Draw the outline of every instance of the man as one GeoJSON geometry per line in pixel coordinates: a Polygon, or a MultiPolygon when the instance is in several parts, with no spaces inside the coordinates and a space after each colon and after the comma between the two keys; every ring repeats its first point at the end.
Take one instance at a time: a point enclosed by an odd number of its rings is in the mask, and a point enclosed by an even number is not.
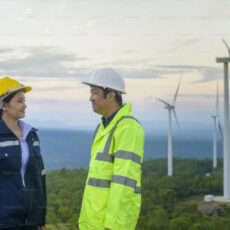
{"type": "Polygon", "coordinates": [[[141,203],[141,165],[143,157],[144,133],[140,124],[131,114],[131,103],[122,104],[122,99],[121,94],[126,93],[124,81],[120,75],[112,69],[100,69],[91,76],[88,82],[82,82],[90,86],[90,100],[92,104],[93,111],[103,116],[102,121],[97,128],[91,150],[91,158],[88,176],[84,193],[79,221],[79,226],[80,230],[134,230],[138,219],[141,203]]]}

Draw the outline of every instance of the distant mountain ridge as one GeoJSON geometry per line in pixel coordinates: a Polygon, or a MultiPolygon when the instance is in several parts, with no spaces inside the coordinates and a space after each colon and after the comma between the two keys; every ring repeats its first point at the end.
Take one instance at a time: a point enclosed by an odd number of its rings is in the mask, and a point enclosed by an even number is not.
{"type": "MultiPolygon", "coordinates": [[[[75,122],[71,121],[67,121],[63,122],[55,120],[43,120],[42,122],[38,120],[29,120],[25,119],[28,123],[42,130],[44,129],[49,130],[73,130],[71,131],[81,130],[91,132],[93,132],[95,128],[97,123],[100,122],[100,117],[98,116],[92,120],[86,123],[77,121],[75,122]]],[[[183,136],[194,137],[198,137],[196,136],[203,137],[208,136],[210,139],[212,136],[212,130],[213,126],[211,118],[207,123],[200,122],[180,121],[180,126],[183,136]]],[[[161,135],[167,135],[168,129],[168,121],[158,120],[139,120],[146,134],[150,134],[161,135]]],[[[175,123],[173,121],[172,125],[173,135],[178,135],[178,131],[175,123]]]]}
{"type": "MultiPolygon", "coordinates": [[[[46,170],[51,170],[63,168],[88,168],[90,156],[90,150],[92,142],[93,131],[77,130],[52,130],[40,129],[39,134],[41,145],[41,149],[45,164],[46,170]]],[[[207,135],[208,130],[200,130],[199,135],[194,136],[188,134],[173,136],[173,151],[174,157],[203,159],[212,159],[212,135],[207,135]]],[[[167,158],[167,133],[162,132],[158,134],[146,132],[144,156],[144,159],[148,159],[167,158]]],[[[218,141],[218,158],[222,158],[223,148],[221,138],[218,141]]]]}

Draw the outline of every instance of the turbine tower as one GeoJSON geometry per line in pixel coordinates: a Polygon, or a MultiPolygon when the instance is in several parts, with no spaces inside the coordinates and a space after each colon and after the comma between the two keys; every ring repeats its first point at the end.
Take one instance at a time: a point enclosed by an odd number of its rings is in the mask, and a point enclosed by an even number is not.
{"type": "Polygon", "coordinates": [[[218,126],[218,127],[221,137],[223,137],[223,134],[220,121],[219,114],[219,101],[218,88],[218,84],[217,86],[216,103],[216,110],[215,114],[211,116],[213,119],[214,130],[213,131],[213,168],[216,168],[217,166],[217,124],[218,126]]]}
{"type": "Polygon", "coordinates": [[[229,114],[229,92],[228,81],[229,83],[228,76],[228,64],[230,61],[230,50],[226,42],[223,40],[224,43],[227,49],[228,49],[229,57],[217,57],[216,60],[217,63],[224,63],[224,159],[223,157],[224,165],[224,198],[229,200],[230,196],[230,148],[230,144],[229,140],[230,136],[229,114]]]}
{"type": "Polygon", "coordinates": [[[180,130],[178,121],[175,109],[175,106],[178,93],[181,81],[181,78],[178,85],[178,86],[175,93],[173,103],[172,105],[165,101],[159,98],[155,98],[158,100],[164,104],[165,104],[165,107],[168,111],[168,146],[168,176],[172,176],[173,174],[173,161],[172,144],[172,111],[175,118],[177,125],[178,129],[180,130]]]}

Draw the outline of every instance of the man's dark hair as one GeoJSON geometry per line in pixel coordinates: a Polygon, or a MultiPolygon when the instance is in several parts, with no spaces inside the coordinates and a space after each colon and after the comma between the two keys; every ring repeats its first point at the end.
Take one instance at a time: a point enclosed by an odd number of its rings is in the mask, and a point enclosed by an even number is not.
{"type": "Polygon", "coordinates": [[[115,93],[115,99],[119,106],[122,106],[123,100],[122,102],[122,97],[120,93],[116,91],[109,88],[105,88],[105,89],[101,87],[99,87],[103,90],[104,98],[106,98],[107,94],[112,91],[116,92],[115,93]]]}

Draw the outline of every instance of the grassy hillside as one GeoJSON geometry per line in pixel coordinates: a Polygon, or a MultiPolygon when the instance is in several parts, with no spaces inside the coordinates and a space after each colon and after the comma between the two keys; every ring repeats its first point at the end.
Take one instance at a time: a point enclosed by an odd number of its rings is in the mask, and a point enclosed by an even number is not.
{"type": "MultiPolygon", "coordinates": [[[[208,160],[182,159],[176,158],[174,161],[174,177],[167,177],[167,164],[166,159],[148,160],[143,163],[142,192],[142,207],[138,224],[136,230],[214,230],[218,229],[225,230],[230,229],[230,210],[228,206],[224,205],[220,206],[216,205],[208,214],[203,212],[199,208],[199,203],[202,198],[198,201],[194,197],[202,197],[206,194],[222,195],[222,168],[220,167],[212,171],[212,162],[208,160]],[[210,176],[205,176],[206,172],[211,172],[210,176]]],[[[48,172],[47,177],[48,204],[47,223],[47,230],[55,229],[56,230],[68,230],[77,229],[77,220],[79,216],[83,192],[87,175],[87,170],[83,169],[60,169],[62,170],[48,172]]]]}

